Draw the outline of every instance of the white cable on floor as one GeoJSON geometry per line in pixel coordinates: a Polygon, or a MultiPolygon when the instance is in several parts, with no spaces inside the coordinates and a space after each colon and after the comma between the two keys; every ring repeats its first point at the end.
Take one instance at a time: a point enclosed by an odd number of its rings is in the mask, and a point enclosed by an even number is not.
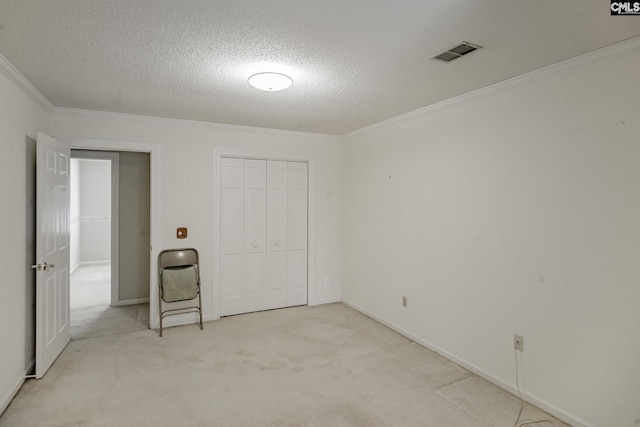
{"type": "Polygon", "coordinates": [[[522,414],[524,408],[525,402],[521,393],[519,385],[518,364],[517,349],[514,349],[515,358],[516,380],[516,385],[521,404],[517,419],[514,424],[514,426],[519,427],[538,423],[553,422],[549,419],[543,420],[538,420],[536,421],[528,419],[523,419],[521,424],[520,422],[520,418],[522,414]]]}

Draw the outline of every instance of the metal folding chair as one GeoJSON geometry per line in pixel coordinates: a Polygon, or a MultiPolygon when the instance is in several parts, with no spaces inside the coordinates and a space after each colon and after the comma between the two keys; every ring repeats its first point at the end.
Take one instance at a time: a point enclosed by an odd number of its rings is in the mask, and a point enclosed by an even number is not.
{"type": "Polygon", "coordinates": [[[199,314],[200,329],[203,330],[201,294],[200,289],[199,259],[197,250],[192,248],[172,249],[162,251],[158,256],[159,307],[160,323],[159,336],[162,337],[163,331],[163,319],[168,316],[194,312],[199,314]],[[174,305],[178,303],[196,300],[193,305],[164,309],[164,304],[174,305]]]}

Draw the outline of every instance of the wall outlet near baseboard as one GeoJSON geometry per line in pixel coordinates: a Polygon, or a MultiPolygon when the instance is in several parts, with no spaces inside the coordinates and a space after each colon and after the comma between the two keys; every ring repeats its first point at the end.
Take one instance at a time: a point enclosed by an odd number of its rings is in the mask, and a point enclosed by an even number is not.
{"type": "Polygon", "coordinates": [[[523,351],[523,336],[522,336],[515,334],[514,335],[514,349],[518,350],[519,351],[523,351]]]}
{"type": "Polygon", "coordinates": [[[408,297],[404,296],[402,298],[402,306],[406,308],[407,306],[407,298],[408,297]]]}

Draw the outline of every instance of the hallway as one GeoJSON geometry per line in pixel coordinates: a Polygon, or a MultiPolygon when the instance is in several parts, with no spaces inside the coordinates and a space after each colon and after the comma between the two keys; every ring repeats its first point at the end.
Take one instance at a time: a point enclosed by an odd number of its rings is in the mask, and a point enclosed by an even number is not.
{"type": "Polygon", "coordinates": [[[94,263],[80,266],[71,274],[70,310],[71,334],[72,340],[137,331],[147,329],[149,324],[149,303],[116,307],[110,306],[111,293],[110,284],[110,277],[111,265],[107,263],[94,263]]]}

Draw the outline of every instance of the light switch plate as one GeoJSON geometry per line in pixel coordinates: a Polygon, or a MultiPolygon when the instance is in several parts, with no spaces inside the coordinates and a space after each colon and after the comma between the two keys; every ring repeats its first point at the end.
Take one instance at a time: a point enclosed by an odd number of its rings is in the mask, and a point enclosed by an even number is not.
{"type": "Polygon", "coordinates": [[[188,232],[187,228],[185,227],[179,227],[176,232],[176,236],[178,239],[182,239],[187,238],[188,232]]]}

